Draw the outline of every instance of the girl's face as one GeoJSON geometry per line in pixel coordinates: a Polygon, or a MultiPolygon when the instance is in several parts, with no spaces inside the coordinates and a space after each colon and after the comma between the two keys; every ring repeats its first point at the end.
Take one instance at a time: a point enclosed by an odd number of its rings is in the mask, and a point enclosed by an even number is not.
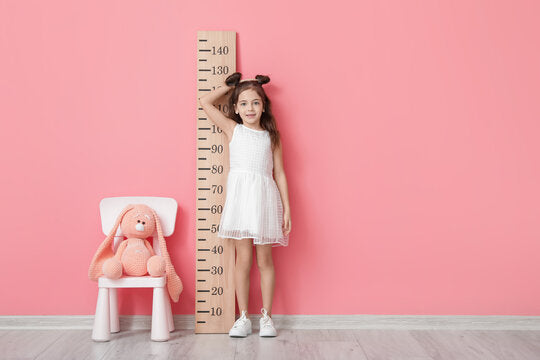
{"type": "Polygon", "coordinates": [[[246,123],[258,128],[263,109],[263,103],[261,98],[255,90],[251,89],[248,89],[239,94],[237,103],[235,105],[235,113],[239,114],[245,124],[246,123]]]}

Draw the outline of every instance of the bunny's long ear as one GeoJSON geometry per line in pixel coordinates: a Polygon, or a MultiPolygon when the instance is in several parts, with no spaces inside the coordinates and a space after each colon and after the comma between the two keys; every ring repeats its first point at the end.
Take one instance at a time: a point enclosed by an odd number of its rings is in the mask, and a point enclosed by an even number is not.
{"type": "Polygon", "coordinates": [[[182,282],[176,273],[169,256],[166,245],[161,226],[159,218],[154,210],[155,209],[151,209],[156,223],[156,227],[158,235],[159,240],[159,244],[161,255],[164,260],[166,264],[166,268],[167,284],[168,291],[171,298],[174,302],[178,302],[179,296],[183,289],[183,285],[182,282]]]}
{"type": "Polygon", "coordinates": [[[112,242],[119,226],[123,218],[126,213],[134,208],[134,206],[130,204],[125,207],[119,215],[117,219],[115,224],[109,234],[102,243],[96,252],[91,262],[89,269],[88,275],[90,279],[96,281],[103,274],[102,269],[103,263],[109,258],[113,257],[114,253],[112,247],[112,242]]]}

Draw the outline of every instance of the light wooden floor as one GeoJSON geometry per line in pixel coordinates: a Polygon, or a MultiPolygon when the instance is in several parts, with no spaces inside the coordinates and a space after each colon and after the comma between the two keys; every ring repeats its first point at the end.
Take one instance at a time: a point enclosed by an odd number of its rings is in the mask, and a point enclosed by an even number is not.
{"type": "Polygon", "coordinates": [[[519,330],[514,331],[412,330],[279,330],[277,338],[260,338],[256,330],[246,338],[231,338],[225,334],[194,334],[192,330],[178,330],[172,333],[171,341],[161,343],[149,341],[150,330],[124,331],[113,335],[109,343],[96,343],[91,340],[91,330],[0,330],[0,359],[9,359],[184,359],[348,359],[382,359],[386,360],[409,359],[421,360],[428,359],[469,359],[540,360],[540,331],[531,331],[519,330]]]}

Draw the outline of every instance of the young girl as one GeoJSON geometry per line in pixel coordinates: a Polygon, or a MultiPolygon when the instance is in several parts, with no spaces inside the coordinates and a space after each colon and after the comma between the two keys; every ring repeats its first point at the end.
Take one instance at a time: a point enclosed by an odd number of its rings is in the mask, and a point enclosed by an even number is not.
{"type": "Polygon", "coordinates": [[[222,129],[228,138],[230,157],[230,169],[227,180],[225,205],[221,216],[218,237],[235,239],[236,255],[235,277],[236,295],[241,315],[230,330],[229,335],[233,337],[245,337],[251,333],[251,322],[248,317],[249,277],[253,254],[252,247],[256,244],[257,262],[261,277],[261,286],[263,305],[259,336],[274,337],[276,333],[271,316],[275,277],[272,255],[272,246],[288,246],[288,236],[291,230],[291,222],[287,183],[283,165],[281,141],[274,117],[271,111],[270,102],[262,86],[270,81],[268,76],[257,75],[255,79],[240,81],[241,74],[237,72],[225,79],[225,85],[217,88],[203,97],[199,98],[200,104],[210,120],[222,129]],[[212,104],[218,99],[225,95],[229,90],[233,90],[229,99],[228,117],[212,104]]]}

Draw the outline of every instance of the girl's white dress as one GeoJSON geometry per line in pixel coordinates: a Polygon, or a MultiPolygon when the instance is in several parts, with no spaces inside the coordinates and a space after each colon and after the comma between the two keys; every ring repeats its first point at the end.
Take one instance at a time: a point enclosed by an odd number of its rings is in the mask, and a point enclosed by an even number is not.
{"type": "Polygon", "coordinates": [[[284,235],[282,230],[283,218],[283,208],[279,190],[273,176],[273,158],[270,135],[268,131],[253,130],[241,124],[237,124],[234,129],[233,135],[229,144],[230,166],[226,187],[226,198],[220,221],[218,237],[236,239],[253,238],[253,244],[276,244],[272,246],[288,246],[288,236],[284,235]]]}

